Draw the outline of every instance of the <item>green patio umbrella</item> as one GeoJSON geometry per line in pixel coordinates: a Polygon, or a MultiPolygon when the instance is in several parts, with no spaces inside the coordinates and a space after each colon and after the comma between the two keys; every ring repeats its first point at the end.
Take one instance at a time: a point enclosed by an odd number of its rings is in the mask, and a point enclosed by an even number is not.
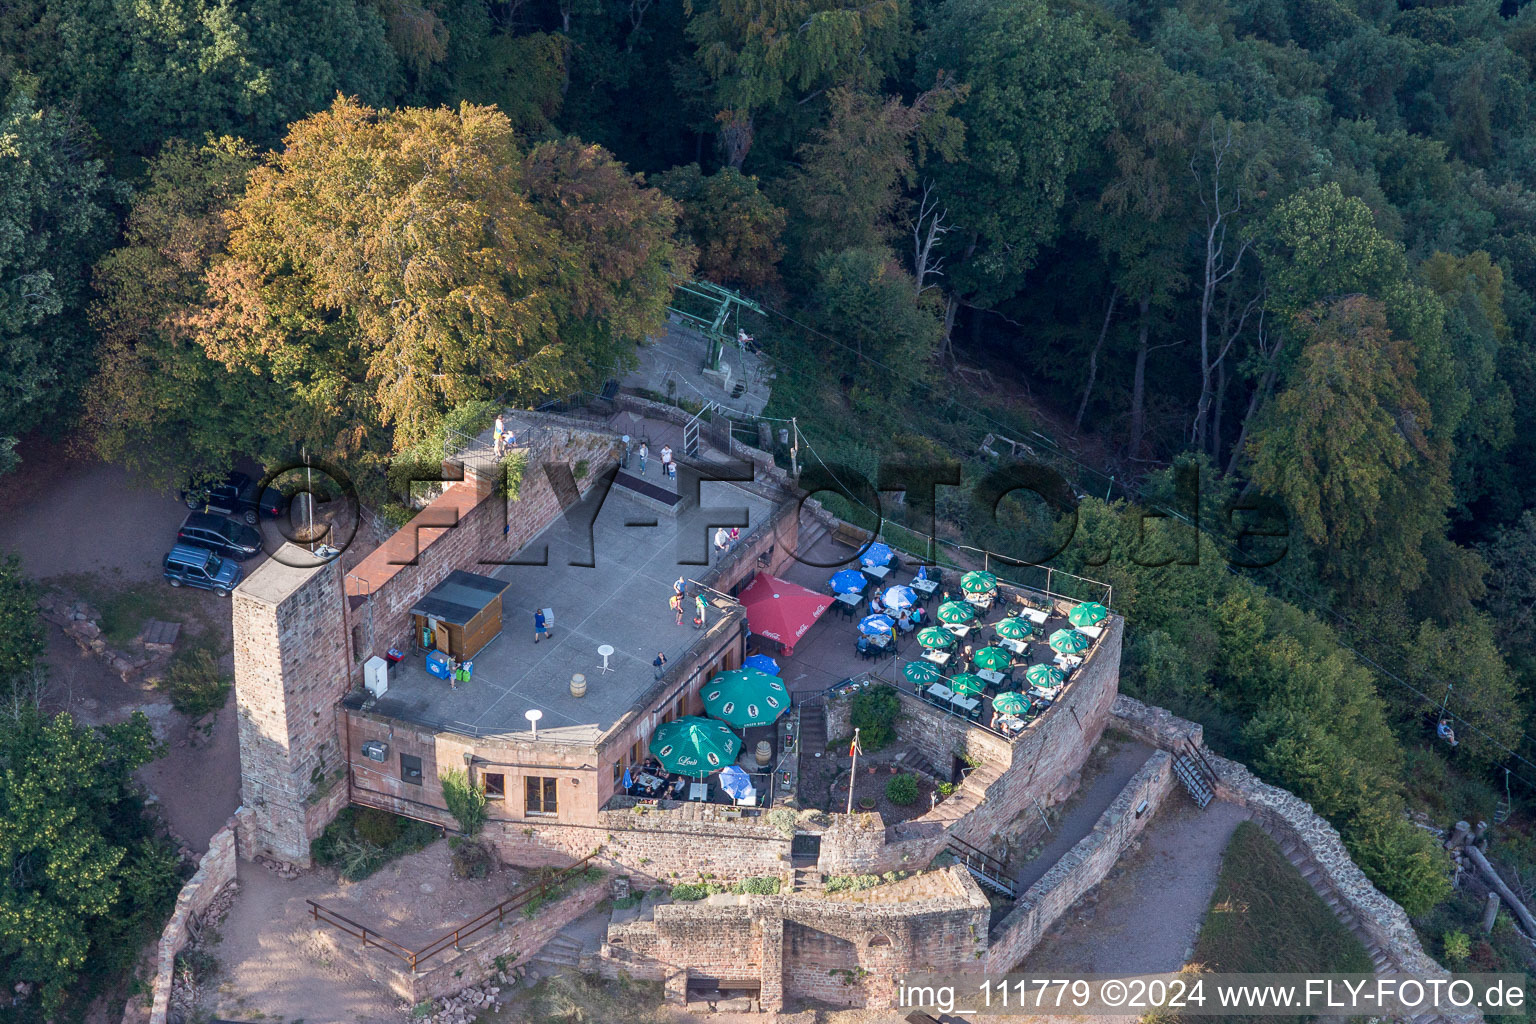
{"type": "Polygon", "coordinates": [[[1098,602],[1084,602],[1073,608],[1068,614],[1069,621],[1075,626],[1093,626],[1104,620],[1109,614],[1108,609],[1102,604],[1098,602]]]}
{"type": "Polygon", "coordinates": [[[702,779],[735,761],[741,749],[741,741],[726,723],[701,717],[687,716],[661,725],[652,736],[648,749],[668,771],[698,779],[702,779]]]}
{"type": "Polygon", "coordinates": [[[790,697],[781,680],[760,670],[744,668],[719,673],[707,681],[702,689],[704,707],[707,714],[740,729],[768,725],[777,720],[790,706],[790,697]]]}
{"type": "Polygon", "coordinates": [[[942,674],[939,668],[930,662],[919,660],[907,662],[903,669],[903,674],[907,680],[917,685],[926,686],[940,679],[942,674]]]}
{"type": "Polygon", "coordinates": [[[1015,692],[1007,692],[999,694],[993,698],[992,703],[995,710],[1001,714],[1018,715],[1025,714],[1030,710],[1031,704],[1030,700],[1022,694],[1015,692]]]}
{"type": "Polygon", "coordinates": [[[1012,657],[1010,653],[1001,647],[990,646],[981,648],[974,653],[972,660],[976,667],[996,671],[1006,670],[1011,664],[1012,657]]]}
{"type": "Polygon", "coordinates": [[[963,591],[970,594],[984,594],[993,593],[997,588],[997,578],[994,574],[984,571],[972,571],[966,573],[961,577],[960,584],[963,591]]]}
{"type": "Polygon", "coordinates": [[[1066,680],[1063,672],[1054,666],[1045,664],[1032,665],[1026,672],[1025,676],[1029,683],[1037,687],[1044,689],[1061,685],[1066,680]]]}
{"type": "Polygon", "coordinates": [[[953,633],[939,627],[926,627],[916,632],[916,638],[919,644],[927,649],[944,650],[951,648],[958,642],[953,633]]]}
{"type": "Polygon", "coordinates": [[[986,682],[976,675],[969,673],[959,673],[950,679],[947,685],[957,694],[972,695],[982,693],[986,686],[986,682]]]}
{"type": "Polygon", "coordinates": [[[943,623],[962,624],[970,622],[977,615],[974,607],[968,603],[957,601],[947,601],[939,606],[936,614],[939,621],[943,623]]]}
{"type": "Polygon", "coordinates": [[[1079,653],[1091,646],[1093,640],[1085,634],[1074,629],[1070,630],[1064,629],[1055,631],[1051,636],[1049,642],[1051,648],[1059,653],[1068,654],[1079,653]]]}
{"type": "Polygon", "coordinates": [[[1004,638],[1018,640],[1024,640],[1033,635],[1032,624],[1017,616],[1008,616],[998,621],[994,626],[997,635],[1004,638]]]}

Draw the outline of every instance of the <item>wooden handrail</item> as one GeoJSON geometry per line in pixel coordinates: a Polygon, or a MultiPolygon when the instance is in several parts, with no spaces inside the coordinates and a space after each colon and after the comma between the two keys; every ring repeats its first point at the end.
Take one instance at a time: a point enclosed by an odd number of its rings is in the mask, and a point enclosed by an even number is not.
{"type": "Polygon", "coordinates": [[[598,854],[594,851],[558,872],[553,878],[519,890],[498,904],[450,932],[440,936],[417,950],[413,950],[312,900],[305,900],[316,923],[325,923],[361,940],[364,948],[372,945],[408,964],[415,973],[420,964],[447,949],[457,947],[461,942],[492,924],[502,922],[509,912],[519,909],[563,882],[582,869],[598,854]]]}

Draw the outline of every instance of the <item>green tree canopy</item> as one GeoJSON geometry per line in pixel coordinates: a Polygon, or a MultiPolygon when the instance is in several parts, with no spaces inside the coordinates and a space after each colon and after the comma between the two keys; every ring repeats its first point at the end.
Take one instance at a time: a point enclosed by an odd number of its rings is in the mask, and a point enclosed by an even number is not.
{"type": "Polygon", "coordinates": [[[103,173],[102,163],[88,158],[87,142],[68,117],[54,110],[37,108],[25,95],[17,94],[0,111],[0,473],[14,467],[16,437],[67,411],[93,364],[93,341],[82,313],[90,265],[111,242],[114,205],[121,197],[120,187],[103,173]]]}
{"type": "Polygon", "coordinates": [[[710,175],[704,175],[698,164],[688,164],[668,170],[654,179],[657,186],[680,205],[679,231],[684,240],[698,249],[697,272],[714,283],[752,288],[773,288],[779,281],[778,264],[784,253],[779,239],[786,223],[786,213],[761,192],[757,179],[727,166],[710,175]]]}
{"type": "Polygon", "coordinates": [[[950,279],[971,303],[988,308],[1018,292],[1041,247],[1056,237],[1068,182],[1110,124],[1113,72],[1105,41],[1087,15],[1056,11],[1044,0],[1000,4],[987,0],[950,0],[939,8],[919,60],[923,82],[935,83],[942,71],[970,90],[953,112],[967,129],[961,159],[931,167],[956,226],[949,247],[958,251],[950,279]]]}
{"type": "Polygon", "coordinates": [[[67,996],[79,996],[78,981],[84,973],[126,968],[136,954],[146,925],[156,927],[175,896],[178,860],[167,842],[154,836],[133,785],[132,772],[159,754],[146,717],[137,711],[128,723],[97,729],[80,728],[66,713],[47,719],[34,706],[23,703],[0,719],[0,861],[9,867],[0,877],[0,981],[9,989],[18,981],[38,982],[46,1009],[56,1010],[67,996]]]}
{"type": "Polygon", "coordinates": [[[174,139],[149,164],[125,225],[123,243],[98,263],[94,279],[98,297],[91,314],[101,338],[98,373],[85,394],[84,431],[98,454],[171,486],[193,475],[223,471],[241,456],[276,456],[283,446],[283,394],[269,381],[249,371],[232,372],[208,357],[187,322],[206,297],[205,275],[228,241],[225,214],[236,204],[258,159],[250,145],[225,137],[199,147],[174,139]]]}

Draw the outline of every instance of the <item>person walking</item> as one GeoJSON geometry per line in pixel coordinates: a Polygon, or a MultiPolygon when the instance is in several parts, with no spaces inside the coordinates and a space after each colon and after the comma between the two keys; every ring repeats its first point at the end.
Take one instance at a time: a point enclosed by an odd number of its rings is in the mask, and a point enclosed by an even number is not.
{"type": "Polygon", "coordinates": [[[683,598],[680,593],[676,593],[671,598],[669,604],[675,613],[676,617],[676,625],[681,626],[683,622],[683,598]]]}
{"type": "Polygon", "coordinates": [[[504,433],[505,427],[504,421],[502,415],[498,412],[493,429],[493,440],[496,457],[499,459],[505,455],[505,437],[504,433]]]}
{"type": "Polygon", "coordinates": [[[534,616],[535,644],[550,636],[547,620],[542,609],[536,611],[534,616]]]}
{"type": "Polygon", "coordinates": [[[703,628],[706,622],[706,615],[707,605],[702,591],[695,596],[695,611],[694,626],[697,630],[703,628]]]}
{"type": "Polygon", "coordinates": [[[675,475],[673,460],[673,452],[670,445],[664,445],[661,451],[660,456],[662,465],[663,477],[670,478],[675,475]]]}
{"type": "Polygon", "coordinates": [[[646,475],[646,468],[649,451],[646,443],[642,441],[639,446],[638,452],[639,462],[639,468],[642,475],[646,475]]]}

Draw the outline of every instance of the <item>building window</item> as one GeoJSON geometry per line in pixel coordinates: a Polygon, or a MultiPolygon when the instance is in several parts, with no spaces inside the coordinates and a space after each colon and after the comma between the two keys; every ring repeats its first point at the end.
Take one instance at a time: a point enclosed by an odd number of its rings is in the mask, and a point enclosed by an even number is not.
{"type": "Polygon", "coordinates": [[[487,800],[501,800],[505,798],[505,775],[501,773],[484,773],[483,778],[485,796],[487,800]]]}
{"type": "Polygon", "coordinates": [[[636,740],[631,746],[629,756],[629,762],[631,766],[639,764],[641,760],[640,755],[640,741],[636,740]]]}
{"type": "Polygon", "coordinates": [[[527,777],[525,781],[526,785],[526,815],[531,816],[543,816],[557,814],[557,779],[549,777],[527,777]]]}
{"type": "Polygon", "coordinates": [[[422,785],[422,762],[420,757],[402,753],[400,757],[401,779],[406,782],[417,785],[422,785]]]}
{"type": "Polygon", "coordinates": [[[685,712],[687,697],[685,695],[679,697],[676,703],[674,715],[680,718],[685,716],[685,712]]]}
{"type": "Polygon", "coordinates": [[[617,785],[621,781],[623,770],[623,765],[622,760],[616,760],[613,764],[612,768],[613,772],[613,782],[617,785]]]}

